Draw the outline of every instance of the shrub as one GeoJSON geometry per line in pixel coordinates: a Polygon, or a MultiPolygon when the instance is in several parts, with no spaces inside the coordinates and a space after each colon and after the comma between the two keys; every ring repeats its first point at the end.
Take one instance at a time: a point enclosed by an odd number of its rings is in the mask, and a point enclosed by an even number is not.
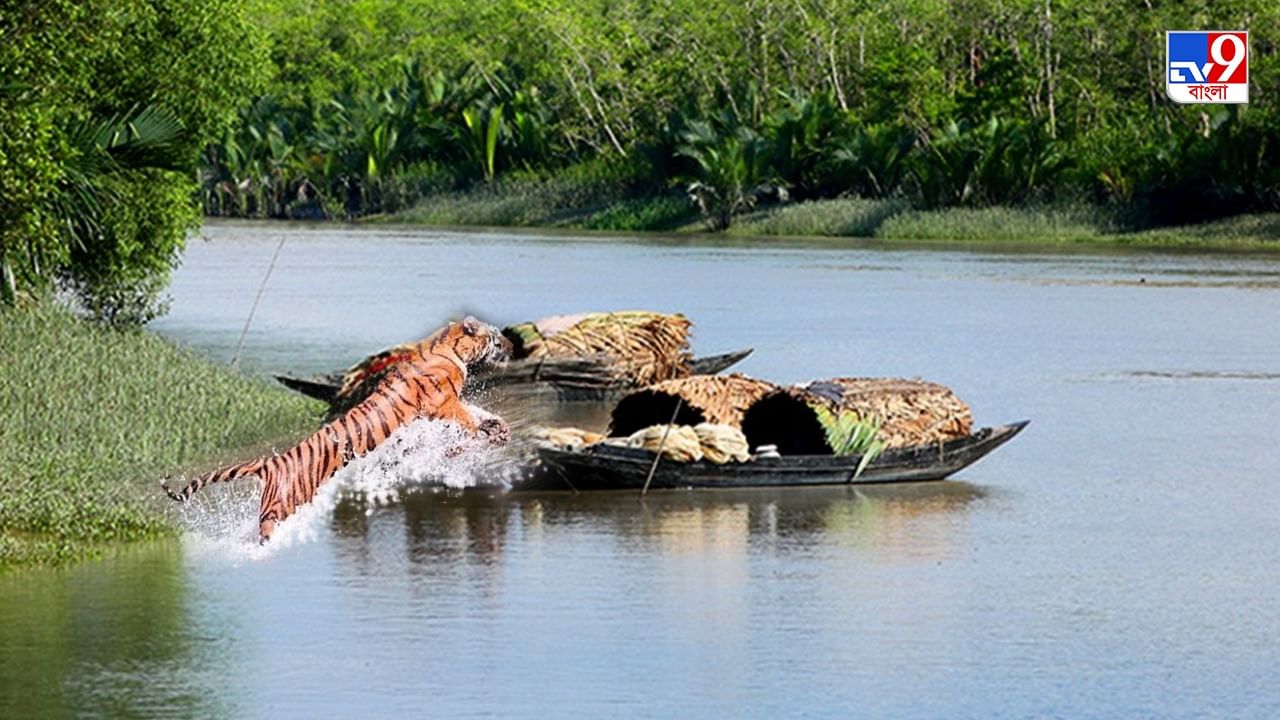
{"type": "Polygon", "coordinates": [[[228,125],[238,105],[261,81],[264,57],[258,31],[245,20],[242,0],[88,0],[49,0],[38,7],[7,1],[0,8],[4,39],[0,46],[0,214],[0,276],[11,279],[0,296],[14,301],[19,291],[38,294],[59,278],[67,279],[96,315],[117,323],[141,320],[158,311],[155,297],[194,218],[193,177],[200,148],[228,125]]]}

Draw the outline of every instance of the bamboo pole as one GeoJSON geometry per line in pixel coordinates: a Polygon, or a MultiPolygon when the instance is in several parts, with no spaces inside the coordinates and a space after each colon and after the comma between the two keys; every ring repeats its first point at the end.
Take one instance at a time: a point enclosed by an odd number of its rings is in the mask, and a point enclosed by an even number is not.
{"type": "Polygon", "coordinates": [[[252,321],[283,247],[287,239],[287,234],[283,234],[275,250],[247,316],[232,359],[230,364],[233,368],[237,367],[246,337],[252,321]]]}
{"type": "Polygon", "coordinates": [[[655,460],[652,464],[641,493],[642,498],[646,495],[657,468],[662,458],[662,453],[672,425],[673,425],[683,404],[683,397],[679,397],[669,422],[664,428],[656,454],[655,460]]]}

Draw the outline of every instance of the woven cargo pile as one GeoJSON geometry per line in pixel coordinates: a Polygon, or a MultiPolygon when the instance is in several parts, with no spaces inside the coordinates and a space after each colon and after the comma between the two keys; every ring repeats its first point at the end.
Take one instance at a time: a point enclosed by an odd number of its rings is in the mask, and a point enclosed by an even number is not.
{"type": "Polygon", "coordinates": [[[644,449],[654,453],[661,452],[664,457],[677,462],[685,463],[703,460],[716,464],[748,462],[751,458],[746,438],[737,427],[703,422],[695,426],[679,425],[654,425],[639,430],[627,436],[607,438],[600,434],[572,427],[540,428],[534,432],[534,442],[539,447],[569,451],[579,451],[601,442],[619,446],[644,449]]]}
{"type": "Polygon", "coordinates": [[[691,358],[689,340],[692,323],[682,315],[640,311],[625,311],[558,316],[508,327],[504,331],[515,347],[515,358],[598,358],[640,386],[688,375],[691,358]]]}
{"type": "Polygon", "coordinates": [[[878,436],[890,448],[926,444],[968,436],[972,431],[973,423],[971,409],[946,386],[926,381],[895,378],[834,378],[785,389],[780,392],[810,408],[823,406],[835,413],[852,411],[864,419],[881,425],[878,436]]]}

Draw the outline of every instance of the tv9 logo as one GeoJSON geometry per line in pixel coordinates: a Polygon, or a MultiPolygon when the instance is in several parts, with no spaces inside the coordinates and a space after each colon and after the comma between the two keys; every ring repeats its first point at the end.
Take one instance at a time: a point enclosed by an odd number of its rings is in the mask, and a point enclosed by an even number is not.
{"type": "Polygon", "coordinates": [[[1248,31],[1195,32],[1185,31],[1167,31],[1166,36],[1166,89],[1168,97],[1179,103],[1248,103],[1248,31]]]}

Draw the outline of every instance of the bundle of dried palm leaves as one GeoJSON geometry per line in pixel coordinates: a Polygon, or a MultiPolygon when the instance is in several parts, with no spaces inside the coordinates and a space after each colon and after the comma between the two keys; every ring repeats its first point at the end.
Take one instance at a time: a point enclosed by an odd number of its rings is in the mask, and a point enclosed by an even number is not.
{"type": "Polygon", "coordinates": [[[973,422],[970,407],[945,386],[927,381],[890,378],[837,378],[813,382],[804,386],[805,391],[831,404],[833,410],[851,410],[864,417],[872,418],[880,424],[880,436],[890,448],[967,437],[972,431],[973,422]]]}
{"type": "Polygon", "coordinates": [[[927,381],[890,378],[835,378],[787,388],[762,399],[749,410],[743,424],[744,430],[753,443],[775,443],[795,454],[811,454],[826,444],[827,423],[850,412],[879,427],[877,437],[889,448],[926,444],[969,436],[973,423],[970,408],[945,386],[927,381]],[[830,412],[819,412],[818,407],[830,412]]]}
{"type": "Polygon", "coordinates": [[[608,438],[601,434],[573,427],[542,427],[533,429],[533,437],[536,447],[567,451],[580,451],[599,443],[644,449],[653,452],[660,452],[666,457],[681,463],[702,460],[717,464],[749,462],[750,455],[746,439],[742,432],[733,426],[702,423],[695,426],[653,425],[639,430],[627,436],[608,438]]]}
{"type": "Polygon", "coordinates": [[[536,447],[576,451],[600,442],[606,439],[603,434],[574,427],[566,426],[562,427],[536,427],[532,429],[531,436],[536,447]]]}
{"type": "Polygon", "coordinates": [[[678,403],[680,409],[674,422],[679,425],[696,425],[703,422],[740,427],[745,410],[762,397],[778,389],[776,385],[739,374],[732,374],[724,376],[699,375],[669,380],[632,392],[619,401],[612,414],[611,435],[626,435],[652,425],[670,423],[678,403]]]}
{"type": "Polygon", "coordinates": [[[509,327],[504,331],[515,347],[515,358],[592,358],[638,385],[648,384],[688,375],[690,359],[689,339],[692,323],[682,315],[640,311],[625,311],[554,317],[509,327]]]}

